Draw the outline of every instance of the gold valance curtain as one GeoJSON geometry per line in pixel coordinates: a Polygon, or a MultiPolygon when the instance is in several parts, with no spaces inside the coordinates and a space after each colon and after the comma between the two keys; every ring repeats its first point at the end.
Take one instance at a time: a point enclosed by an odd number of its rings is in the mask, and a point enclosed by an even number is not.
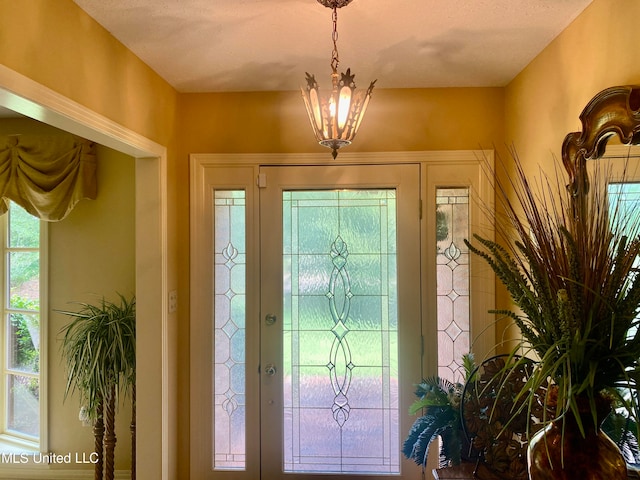
{"type": "Polygon", "coordinates": [[[93,143],[71,134],[55,135],[26,135],[0,136],[0,215],[8,210],[8,201],[12,200],[33,215],[47,221],[58,221],[64,219],[80,199],[95,199],[97,191],[96,172],[97,166],[93,143]]]}

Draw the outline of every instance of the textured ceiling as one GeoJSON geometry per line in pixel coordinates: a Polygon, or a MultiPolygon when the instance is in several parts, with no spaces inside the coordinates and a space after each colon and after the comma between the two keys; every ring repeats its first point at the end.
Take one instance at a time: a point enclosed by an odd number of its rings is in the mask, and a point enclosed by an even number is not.
{"type": "MultiPolygon", "coordinates": [[[[331,48],[331,10],[314,0],[73,0],[180,92],[292,90],[303,84],[305,71],[315,74],[321,85],[328,82],[331,48]]],[[[351,4],[338,10],[340,70],[351,67],[361,88],[377,78],[377,88],[408,88],[470,86],[504,86],[518,73],[589,4],[592,0],[354,0],[351,4]]]]}

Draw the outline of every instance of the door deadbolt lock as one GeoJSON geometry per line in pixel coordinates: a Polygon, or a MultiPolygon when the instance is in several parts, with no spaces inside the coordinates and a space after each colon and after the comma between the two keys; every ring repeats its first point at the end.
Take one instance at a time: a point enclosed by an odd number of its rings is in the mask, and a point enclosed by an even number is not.
{"type": "Polygon", "coordinates": [[[276,368],[274,364],[269,363],[269,364],[266,365],[264,370],[266,375],[270,376],[274,376],[276,373],[276,368]]]}
{"type": "Polygon", "coordinates": [[[265,317],[265,322],[267,326],[271,326],[275,324],[276,322],[276,315],[274,314],[267,314],[265,317]]]}

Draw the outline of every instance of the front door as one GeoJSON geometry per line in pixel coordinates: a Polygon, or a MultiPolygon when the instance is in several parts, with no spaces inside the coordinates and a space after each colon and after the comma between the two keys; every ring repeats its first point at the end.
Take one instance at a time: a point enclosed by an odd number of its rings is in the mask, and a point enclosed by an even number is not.
{"type": "Polygon", "coordinates": [[[413,399],[413,384],[421,378],[420,164],[391,165],[271,166],[215,166],[204,168],[204,175],[191,178],[195,183],[191,221],[192,243],[191,326],[191,478],[241,479],[356,478],[419,478],[420,468],[401,457],[401,446],[414,418],[407,413],[413,399]]]}
{"type": "Polygon", "coordinates": [[[397,476],[402,473],[400,448],[407,431],[408,407],[413,398],[412,383],[420,378],[420,288],[419,165],[377,166],[267,167],[259,170],[265,186],[260,191],[261,280],[260,284],[261,378],[261,470],[263,479],[302,478],[308,474],[349,475],[397,476]]]}

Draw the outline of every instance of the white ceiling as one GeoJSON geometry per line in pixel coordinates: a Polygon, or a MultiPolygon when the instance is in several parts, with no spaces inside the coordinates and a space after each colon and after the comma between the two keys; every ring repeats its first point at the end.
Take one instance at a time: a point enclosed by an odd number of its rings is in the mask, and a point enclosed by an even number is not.
{"type": "MultiPolygon", "coordinates": [[[[331,10],[314,0],[73,0],[83,9],[180,92],[295,90],[305,83],[305,70],[315,75],[321,87],[329,82],[331,49],[331,10]]],[[[355,0],[338,11],[340,70],[351,68],[358,86],[365,87],[376,78],[378,88],[472,87],[504,86],[590,4],[592,0],[355,0]]]]}

